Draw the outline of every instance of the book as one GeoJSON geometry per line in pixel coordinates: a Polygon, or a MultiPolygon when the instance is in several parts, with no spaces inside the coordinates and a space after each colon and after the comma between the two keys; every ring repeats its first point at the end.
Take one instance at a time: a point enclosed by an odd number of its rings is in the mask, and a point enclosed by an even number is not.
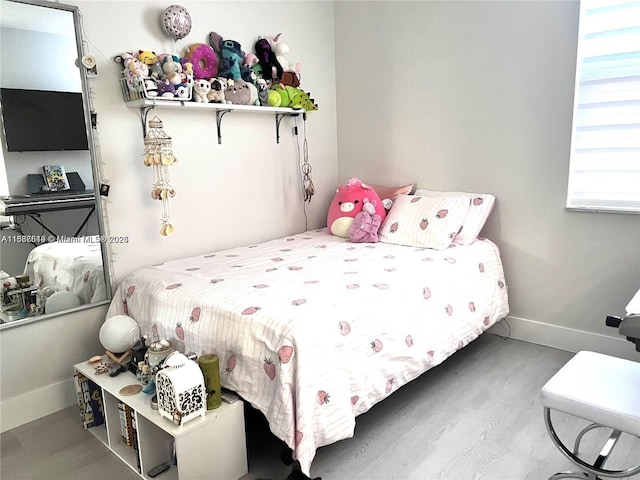
{"type": "Polygon", "coordinates": [[[44,165],[43,168],[45,182],[51,192],[52,191],[69,190],[70,188],[68,177],[67,177],[64,166],[58,165],[44,165]]]}
{"type": "Polygon", "coordinates": [[[126,416],[126,408],[124,403],[118,400],[117,404],[119,413],[121,432],[121,437],[125,445],[129,445],[128,440],[128,434],[126,416]]]}
{"type": "Polygon", "coordinates": [[[81,418],[84,428],[88,428],[85,422],[85,404],[81,384],[83,380],[81,379],[86,378],[80,373],[76,373],[74,376],[74,383],[76,392],[77,402],[80,410],[80,414],[81,418]]]}
{"type": "Polygon", "coordinates": [[[133,447],[135,442],[135,436],[136,434],[134,429],[133,420],[134,412],[131,407],[125,404],[126,439],[126,445],[133,447]]]}
{"type": "Polygon", "coordinates": [[[91,402],[91,396],[90,392],[89,381],[85,376],[78,372],[75,376],[76,382],[76,391],[78,400],[78,404],[80,408],[81,417],[84,428],[89,428],[95,426],[94,414],[91,402]]]}
{"type": "Polygon", "coordinates": [[[90,380],[88,380],[90,396],[90,401],[93,414],[93,422],[94,426],[98,426],[104,424],[104,408],[101,389],[100,387],[90,380]]]}

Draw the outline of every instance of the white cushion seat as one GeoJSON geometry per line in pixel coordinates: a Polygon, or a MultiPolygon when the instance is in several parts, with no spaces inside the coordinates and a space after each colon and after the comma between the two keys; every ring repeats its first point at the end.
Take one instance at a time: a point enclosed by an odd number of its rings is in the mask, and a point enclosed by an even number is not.
{"type": "Polygon", "coordinates": [[[580,351],[544,385],[541,396],[546,427],[552,441],[562,454],[578,466],[582,472],[560,472],[551,476],[550,480],[573,478],[581,479],[620,478],[632,477],[640,472],[640,464],[623,470],[613,470],[603,467],[622,433],[640,437],[640,363],[588,351],[580,351]],[[551,416],[553,409],[592,422],[580,431],[575,440],[573,451],[568,448],[555,431],[551,416]],[[581,439],[589,430],[605,427],[612,429],[609,437],[597,458],[592,463],[578,456],[581,439]]]}
{"type": "Polygon", "coordinates": [[[580,351],[542,387],[542,406],[579,417],[597,424],[640,437],[640,363],[588,351],[580,351]]]}

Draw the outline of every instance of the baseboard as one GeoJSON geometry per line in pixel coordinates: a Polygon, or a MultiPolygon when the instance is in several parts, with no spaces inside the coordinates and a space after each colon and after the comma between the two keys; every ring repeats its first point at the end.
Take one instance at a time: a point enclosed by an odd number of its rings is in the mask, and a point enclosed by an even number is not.
{"type": "Polygon", "coordinates": [[[636,361],[639,357],[634,345],[621,336],[609,336],[526,319],[508,316],[506,322],[502,321],[490,328],[487,332],[505,337],[505,336],[530,343],[542,345],[571,352],[576,352],[587,350],[636,361]]]}
{"type": "Polygon", "coordinates": [[[1,433],[45,416],[77,403],[75,395],[75,389],[72,378],[61,382],[43,387],[18,396],[3,400],[0,404],[0,421],[1,433]]]}

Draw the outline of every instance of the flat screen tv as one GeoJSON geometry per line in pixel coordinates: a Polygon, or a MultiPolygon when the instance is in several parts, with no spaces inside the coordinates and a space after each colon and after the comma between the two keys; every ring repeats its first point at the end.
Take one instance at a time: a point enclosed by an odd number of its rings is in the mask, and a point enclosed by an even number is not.
{"type": "Polygon", "coordinates": [[[82,94],[74,92],[68,92],[1,88],[2,116],[7,150],[11,152],[26,151],[88,150],[88,146],[82,94]]]}

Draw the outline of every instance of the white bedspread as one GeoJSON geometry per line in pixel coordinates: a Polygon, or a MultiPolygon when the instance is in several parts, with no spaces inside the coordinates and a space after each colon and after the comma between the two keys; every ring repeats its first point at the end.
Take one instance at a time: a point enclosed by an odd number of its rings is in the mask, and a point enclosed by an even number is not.
{"type": "Polygon", "coordinates": [[[93,241],[93,237],[83,237],[81,242],[76,243],[56,242],[46,243],[33,248],[26,259],[25,271],[37,287],[51,286],[55,291],[69,291],[77,295],[82,305],[107,300],[101,252],[101,243],[93,241]]]}
{"type": "Polygon", "coordinates": [[[266,415],[272,432],[287,443],[307,475],[317,448],[354,435],[355,417],[464,346],[508,313],[507,290],[497,247],[488,240],[478,240],[470,246],[457,246],[441,251],[386,244],[356,244],[320,229],[264,243],[168,262],[139,270],[122,280],[107,316],[127,312],[140,323],[142,332],[156,339],[171,339],[180,350],[199,354],[214,353],[220,357],[222,386],[235,391],[266,415]]]}

